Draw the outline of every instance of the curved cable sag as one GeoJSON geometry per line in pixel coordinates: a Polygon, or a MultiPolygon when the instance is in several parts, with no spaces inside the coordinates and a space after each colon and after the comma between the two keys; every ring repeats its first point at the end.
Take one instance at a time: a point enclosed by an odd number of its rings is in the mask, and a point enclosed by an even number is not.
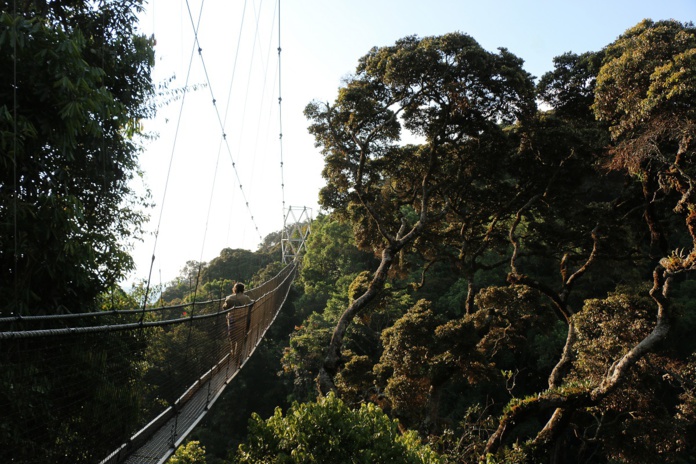
{"type": "MultiPolygon", "coordinates": [[[[257,233],[260,232],[256,223],[242,184],[240,178],[226,135],[225,128],[216,103],[216,100],[205,61],[203,57],[201,45],[198,36],[198,30],[194,26],[194,38],[202,65],[207,84],[209,89],[216,116],[218,121],[233,169],[249,215],[257,233]]],[[[194,25],[193,17],[191,14],[190,8],[188,8],[190,18],[192,26],[194,25]]],[[[186,2],[187,7],[189,7],[189,3],[188,0],[186,2]]],[[[262,240],[262,238],[259,234],[259,239],[262,240]]]]}
{"type": "MultiPolygon", "coordinates": [[[[145,292],[142,303],[142,309],[144,310],[146,306],[148,298],[153,268],[154,267],[155,255],[161,224],[171,172],[178,137],[181,124],[182,116],[190,77],[196,41],[192,46],[184,88],[175,131],[165,183],[158,221],[156,229],[152,255],[145,292]]],[[[200,20],[202,16],[202,10],[204,2],[201,2],[201,7],[199,13],[199,19],[194,28],[196,32],[200,24],[200,20]]]]}
{"type": "MultiPolygon", "coordinates": [[[[83,326],[22,330],[0,331],[0,340],[11,339],[38,338],[47,336],[74,335],[88,333],[104,333],[145,328],[160,327],[185,323],[195,320],[204,320],[227,314],[239,308],[247,308],[256,303],[248,305],[218,310],[217,312],[144,322],[116,323],[97,326],[83,326]]],[[[129,310],[107,311],[88,313],[76,313],[60,315],[29,316],[20,318],[2,318],[1,322],[15,322],[19,319],[24,323],[35,321],[39,321],[79,319],[89,316],[133,315],[141,313],[140,309],[129,310]]],[[[293,262],[289,264],[273,278],[259,286],[248,291],[247,294],[254,297],[255,301],[263,299],[276,290],[279,276],[284,280],[293,272],[297,263],[293,262]]],[[[148,308],[146,312],[161,313],[165,310],[193,308],[197,306],[203,306],[218,305],[223,302],[224,298],[214,299],[156,308],[148,308]]]]}
{"type": "MultiPolygon", "coordinates": [[[[227,127],[227,120],[230,113],[230,107],[232,92],[235,80],[240,49],[241,47],[243,26],[246,14],[247,0],[245,0],[243,6],[235,55],[230,82],[228,89],[227,101],[225,107],[223,127],[227,127]]],[[[225,243],[229,243],[229,238],[232,225],[232,218],[234,210],[232,207],[230,209],[227,234],[225,238],[225,243]]],[[[218,149],[218,161],[222,150],[223,144],[226,143],[226,133],[223,132],[218,149]]],[[[230,205],[233,206],[235,191],[233,188],[231,192],[230,205]]]]}
{"type": "MultiPolygon", "coordinates": [[[[91,318],[99,318],[117,315],[121,316],[126,315],[141,314],[143,311],[149,313],[161,313],[166,310],[179,309],[184,309],[193,305],[193,302],[174,305],[148,307],[144,310],[139,308],[135,309],[120,310],[100,311],[77,313],[53,314],[26,316],[13,316],[0,318],[0,324],[13,323],[20,323],[27,325],[34,322],[51,321],[64,321],[91,318]]],[[[203,305],[217,302],[219,300],[211,300],[207,301],[198,301],[194,304],[203,305]]]]}

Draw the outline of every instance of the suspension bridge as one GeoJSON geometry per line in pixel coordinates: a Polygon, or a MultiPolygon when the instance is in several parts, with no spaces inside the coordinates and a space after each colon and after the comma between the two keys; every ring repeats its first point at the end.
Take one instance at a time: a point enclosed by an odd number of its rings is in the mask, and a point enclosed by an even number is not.
{"type": "Polygon", "coordinates": [[[36,456],[36,462],[63,462],[69,456],[87,457],[90,462],[113,463],[154,463],[166,461],[204,416],[254,352],[285,302],[297,268],[297,262],[291,262],[273,278],[247,292],[255,303],[223,310],[224,297],[179,305],[135,310],[0,318],[0,361],[3,380],[14,390],[2,392],[0,408],[15,426],[2,432],[16,435],[13,442],[21,444],[25,437],[42,444],[39,450],[22,450],[19,454],[36,456]],[[60,424],[67,429],[60,443],[55,440],[56,430],[46,430],[48,424],[60,424]],[[42,404],[59,405],[55,409],[43,410],[42,404]],[[110,453],[99,456],[110,444],[113,449],[110,453]]]}
{"type": "MultiPolygon", "coordinates": [[[[91,462],[105,464],[164,463],[202,419],[252,356],[287,299],[309,229],[297,224],[312,221],[307,208],[286,207],[283,164],[280,80],[280,1],[276,1],[271,22],[277,25],[277,59],[276,78],[280,145],[278,149],[280,202],[283,210],[281,249],[278,258],[284,265],[274,277],[246,292],[254,302],[246,306],[224,308],[224,293],[203,298],[196,291],[187,303],[164,306],[151,304],[150,296],[158,239],[172,232],[163,220],[169,184],[180,126],[177,122],[152,246],[153,252],[141,307],[131,309],[53,314],[49,311],[0,318],[0,382],[5,388],[0,393],[0,411],[13,426],[0,431],[15,448],[4,451],[6,462],[91,462]]],[[[233,178],[249,223],[259,232],[251,198],[243,186],[238,152],[231,145],[226,114],[218,108],[215,83],[211,79],[202,52],[204,48],[199,30],[202,5],[197,17],[186,0],[187,13],[192,33],[191,58],[178,118],[181,122],[193,57],[198,54],[210,100],[220,147],[216,161],[201,248],[205,248],[217,177],[233,178]],[[218,168],[226,153],[231,174],[219,174],[218,168]]],[[[252,1],[256,31],[261,15],[252,1]]],[[[221,195],[231,198],[228,184],[221,195]]],[[[254,48],[261,39],[253,37],[254,48]]]]}

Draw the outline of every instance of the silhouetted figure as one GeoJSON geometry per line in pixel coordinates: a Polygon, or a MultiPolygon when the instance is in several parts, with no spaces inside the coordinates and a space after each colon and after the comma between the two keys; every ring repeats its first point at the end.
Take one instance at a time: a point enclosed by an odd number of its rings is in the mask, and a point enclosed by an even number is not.
{"type": "MultiPolygon", "coordinates": [[[[223,305],[223,310],[231,309],[237,307],[253,304],[255,302],[248,295],[244,294],[245,285],[237,281],[233,288],[233,294],[227,296],[223,305]]],[[[230,348],[231,354],[235,367],[238,368],[241,362],[240,355],[241,354],[236,351],[240,341],[235,339],[232,332],[234,324],[234,312],[230,311],[227,315],[227,324],[228,336],[230,343],[230,348]]],[[[251,307],[247,313],[247,314],[247,325],[242,342],[244,345],[246,341],[246,333],[249,329],[251,307]]]]}

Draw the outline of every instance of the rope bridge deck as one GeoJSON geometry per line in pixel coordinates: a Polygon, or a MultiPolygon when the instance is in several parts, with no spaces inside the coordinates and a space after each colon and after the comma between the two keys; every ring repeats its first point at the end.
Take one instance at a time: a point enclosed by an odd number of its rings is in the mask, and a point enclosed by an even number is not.
{"type": "Polygon", "coordinates": [[[0,319],[0,410],[10,421],[0,421],[5,430],[0,431],[0,446],[11,454],[9,462],[59,462],[112,464],[164,463],[203,417],[254,352],[285,302],[296,271],[296,263],[291,263],[272,279],[246,293],[256,302],[252,305],[223,310],[221,299],[168,307],[142,310],[0,319]],[[100,318],[101,325],[83,323],[90,318],[100,318]],[[227,318],[232,322],[228,330],[227,318]]]}

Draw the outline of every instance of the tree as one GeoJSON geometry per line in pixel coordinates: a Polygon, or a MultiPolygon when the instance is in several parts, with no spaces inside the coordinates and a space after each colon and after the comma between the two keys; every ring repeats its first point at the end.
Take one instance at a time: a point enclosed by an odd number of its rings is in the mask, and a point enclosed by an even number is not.
{"type": "MultiPolygon", "coordinates": [[[[607,48],[605,61],[599,74],[594,109],[597,118],[609,123],[613,141],[611,166],[626,171],[641,178],[644,195],[649,206],[646,210],[646,220],[651,232],[653,255],[660,257],[668,252],[668,239],[659,224],[659,218],[652,198],[662,192],[675,192],[681,195],[676,207],[678,212],[685,212],[692,201],[692,169],[687,156],[695,150],[693,142],[695,110],[692,103],[696,94],[696,30],[691,24],[683,25],[675,21],[654,22],[646,20],[628,31],[607,48]]],[[[690,228],[694,219],[690,214],[688,222],[690,228]]]]}
{"type": "Polygon", "coordinates": [[[86,1],[54,2],[21,2],[15,16],[10,2],[4,2],[0,22],[0,120],[0,290],[4,311],[26,314],[38,311],[83,311],[91,308],[97,295],[114,284],[134,266],[127,252],[130,241],[137,237],[146,217],[142,210],[148,199],[132,190],[131,181],[137,174],[138,139],[142,136],[140,120],[153,114],[149,102],[154,90],[149,72],[154,62],[153,40],[137,33],[136,24],[142,1],[105,0],[97,4],[86,1]]]}
{"type": "MultiPolygon", "coordinates": [[[[67,0],[63,1],[0,2],[0,228],[0,315],[28,315],[115,309],[128,300],[113,292],[107,303],[102,296],[134,267],[128,248],[141,231],[148,197],[135,191],[131,182],[139,175],[137,161],[143,134],[140,121],[154,113],[149,101],[153,93],[150,71],[154,61],[153,40],[137,32],[137,16],[143,2],[114,0],[102,1],[67,0]]],[[[2,430],[2,447],[14,462],[92,462],[113,450],[111,440],[129,433],[141,422],[140,368],[130,355],[143,352],[145,332],[131,337],[121,334],[83,336],[79,341],[49,337],[28,340],[32,349],[23,349],[17,342],[3,342],[3,406],[2,430]],[[6,396],[20,385],[41,384],[39,396],[34,388],[10,399],[6,396]],[[106,414],[114,420],[106,423],[99,414],[106,414]],[[83,410],[76,415],[74,405],[82,405],[83,410]]]]}
{"type": "MultiPolygon", "coordinates": [[[[319,378],[321,393],[334,389],[352,401],[368,380],[374,383],[375,396],[361,398],[381,404],[405,426],[440,435],[443,451],[461,462],[598,462],[644,460],[675,462],[693,453],[694,408],[693,341],[680,335],[694,326],[691,283],[687,278],[696,267],[696,205],[694,201],[694,26],[673,21],[643,21],[600,52],[557,57],[554,70],[541,78],[536,95],[545,105],[538,112],[527,92],[529,82],[517,59],[504,51],[496,55],[482,51],[469,36],[452,34],[438,38],[405,38],[392,47],[377,48],[361,59],[356,74],[347,81],[333,105],[313,103],[306,111],[313,123],[310,127],[325,157],[323,205],[353,228],[357,246],[383,257],[370,280],[363,273],[350,285],[363,291],[343,296],[348,306],[339,317],[319,378]],[[382,332],[381,361],[368,370],[373,360],[354,352],[347,334],[397,287],[418,302],[382,332]],[[418,144],[401,144],[403,130],[411,132],[418,144]],[[440,289],[449,284],[455,287],[444,296],[440,289]],[[446,308],[465,301],[462,308],[446,308]],[[629,443],[647,443],[642,449],[629,443]]],[[[323,330],[330,316],[322,316],[323,330]]]]}
{"type": "Polygon", "coordinates": [[[257,252],[241,249],[224,248],[218,257],[214,258],[208,265],[203,267],[201,274],[202,282],[218,279],[230,279],[236,281],[244,282],[248,284],[257,271],[275,260],[278,260],[280,253],[274,254],[257,252]]]}
{"type": "MultiPolygon", "coordinates": [[[[593,443],[600,443],[604,456],[623,459],[629,456],[645,460],[645,453],[633,454],[633,448],[614,435],[612,424],[619,423],[632,441],[650,441],[656,448],[654,459],[675,459],[690,452],[680,445],[689,434],[686,424],[693,423],[693,416],[673,416],[659,404],[693,400],[688,383],[679,383],[675,390],[660,381],[660,374],[651,367],[657,358],[671,366],[678,377],[689,370],[690,361],[670,347],[678,342],[669,336],[678,317],[686,324],[690,319],[677,313],[670,290],[676,279],[694,271],[695,243],[692,163],[689,155],[693,154],[693,112],[695,33],[693,26],[670,21],[653,22],[646,20],[624,34],[606,48],[595,86],[593,110],[600,122],[608,124],[611,135],[609,166],[631,175],[639,183],[638,200],[626,197],[619,203],[639,205],[622,216],[623,221],[635,216],[635,211],[640,211],[649,231],[649,246],[639,245],[634,251],[646,252],[640,259],[631,261],[644,267],[653,276],[648,298],[635,298],[636,289],[625,288],[602,300],[585,299],[582,312],[568,312],[569,336],[560,365],[572,366],[567,375],[551,376],[549,391],[516,403],[503,414],[497,431],[489,439],[487,452],[496,452],[503,438],[530,417],[543,418],[545,425],[531,437],[526,448],[528,461],[550,455],[558,463],[558,444],[568,437],[567,430],[572,427],[583,427],[587,434],[594,433],[593,443]],[[669,252],[669,247],[682,245],[687,249],[669,252]],[[685,228],[676,221],[680,215],[685,216],[685,228]],[[624,419],[621,414],[631,410],[634,417],[624,419]],[[599,421],[592,423],[589,414],[599,421]]],[[[595,453],[597,448],[587,440],[578,447],[579,452],[595,453]]],[[[633,279],[629,270],[623,277],[640,283],[633,279]]],[[[536,286],[552,298],[553,293],[536,286]]],[[[605,240],[594,235],[596,243],[605,240]]],[[[626,193],[637,193],[631,187],[626,193]]]]}
{"type": "Polygon", "coordinates": [[[390,419],[373,404],[363,404],[358,410],[352,410],[332,393],[314,403],[293,404],[284,417],[280,409],[276,408],[274,415],[265,421],[255,413],[249,422],[249,442],[240,446],[237,455],[238,463],[266,462],[271,463],[314,463],[337,462],[367,463],[382,462],[405,463],[436,463],[440,461],[437,455],[426,445],[422,445],[414,432],[400,434],[397,422],[390,419]]]}
{"type": "Polygon", "coordinates": [[[595,120],[592,108],[596,78],[602,63],[603,53],[588,52],[581,55],[566,53],[554,59],[554,70],[545,74],[540,78],[537,91],[543,102],[550,106],[556,116],[569,119],[582,120],[589,124],[594,124],[595,120]]]}
{"type": "Polygon", "coordinates": [[[509,148],[499,124],[513,122],[532,114],[535,108],[531,78],[521,67],[521,60],[504,49],[495,54],[486,51],[472,38],[463,34],[449,34],[441,37],[404,38],[391,47],[376,48],[360,60],[355,76],[348,80],[333,105],[314,103],[307,106],[305,113],[312,123],[309,129],[324,154],[326,164],[323,173],[329,184],[320,192],[321,204],[353,222],[358,246],[374,250],[381,258],[380,264],[365,292],[344,311],[336,325],[318,381],[320,391],[325,393],[334,388],[332,379],[338,372],[344,335],[353,318],[361,313],[383,289],[390,270],[399,254],[427,231],[434,229],[464,186],[473,185],[479,163],[486,166],[480,173],[490,172],[503,151],[509,148]],[[402,145],[401,138],[404,128],[424,141],[419,145],[402,145]]]}
{"type": "Polygon", "coordinates": [[[206,464],[205,447],[201,446],[199,441],[189,441],[186,445],[180,446],[176,451],[173,457],[167,461],[173,464],[206,464]]]}

